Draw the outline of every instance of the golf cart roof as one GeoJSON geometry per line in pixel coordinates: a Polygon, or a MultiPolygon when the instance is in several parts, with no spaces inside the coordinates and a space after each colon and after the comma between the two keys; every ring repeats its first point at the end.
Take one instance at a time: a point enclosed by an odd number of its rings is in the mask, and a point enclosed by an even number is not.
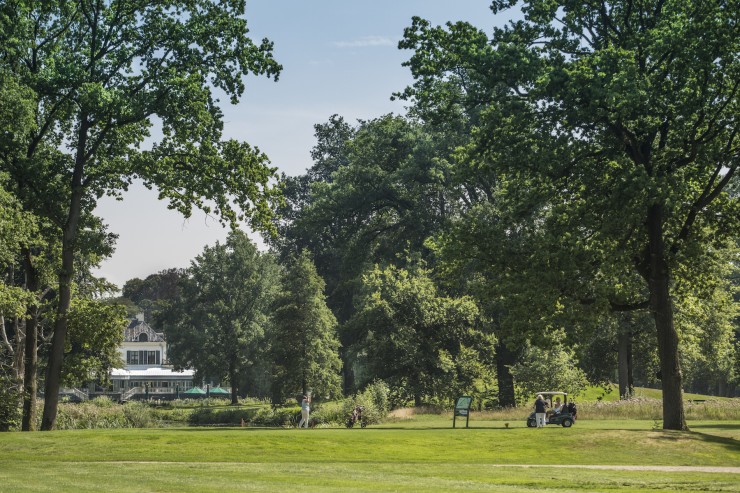
{"type": "Polygon", "coordinates": [[[567,393],[558,391],[545,391],[541,392],[537,392],[536,395],[568,395],[567,393]]]}

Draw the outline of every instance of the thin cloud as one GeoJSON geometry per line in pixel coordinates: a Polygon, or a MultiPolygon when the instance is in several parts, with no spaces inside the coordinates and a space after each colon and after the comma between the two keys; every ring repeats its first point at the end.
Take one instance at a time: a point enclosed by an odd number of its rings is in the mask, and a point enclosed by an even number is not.
{"type": "Polygon", "coordinates": [[[343,41],[335,42],[335,46],[342,48],[375,47],[382,46],[396,46],[398,42],[398,39],[384,36],[365,36],[352,41],[343,41]]]}

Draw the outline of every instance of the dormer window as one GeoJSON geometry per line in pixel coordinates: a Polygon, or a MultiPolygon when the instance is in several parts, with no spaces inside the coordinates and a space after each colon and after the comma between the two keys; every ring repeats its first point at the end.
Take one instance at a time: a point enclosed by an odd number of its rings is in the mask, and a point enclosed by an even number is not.
{"type": "Polygon", "coordinates": [[[141,333],[138,338],[138,342],[148,342],[148,335],[145,333],[141,333]]]}

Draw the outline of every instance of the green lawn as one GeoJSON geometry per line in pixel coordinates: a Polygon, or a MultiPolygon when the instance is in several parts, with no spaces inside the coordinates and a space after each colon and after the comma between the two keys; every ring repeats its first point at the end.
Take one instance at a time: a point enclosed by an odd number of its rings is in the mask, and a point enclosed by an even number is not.
{"type": "MultiPolygon", "coordinates": [[[[606,388],[599,386],[589,386],[584,391],[577,395],[569,397],[574,398],[579,402],[594,402],[598,400],[609,402],[618,401],[620,396],[618,386],[612,384],[606,388]]],[[[662,399],[662,390],[656,389],[641,387],[635,387],[634,397],[641,398],[662,399]]],[[[722,401],[729,400],[729,398],[689,393],[683,393],[684,400],[709,400],[722,401]]]]}
{"type": "Polygon", "coordinates": [[[740,491],[740,474],[726,473],[562,469],[551,467],[519,467],[525,465],[740,466],[740,422],[691,422],[691,433],[654,431],[649,421],[580,421],[572,428],[527,429],[522,422],[505,422],[472,420],[470,428],[451,429],[448,417],[424,416],[365,429],[327,429],[187,428],[65,431],[41,433],[8,433],[0,435],[0,492],[120,491],[129,492],[285,491],[303,486],[306,491],[616,491],[740,491]]]}

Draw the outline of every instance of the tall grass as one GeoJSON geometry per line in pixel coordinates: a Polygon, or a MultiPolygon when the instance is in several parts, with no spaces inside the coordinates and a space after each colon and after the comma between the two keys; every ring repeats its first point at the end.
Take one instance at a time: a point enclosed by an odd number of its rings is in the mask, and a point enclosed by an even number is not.
{"type": "Polygon", "coordinates": [[[61,430],[77,429],[114,428],[151,428],[160,426],[161,422],[152,408],[145,403],[139,402],[130,402],[122,405],[114,402],[105,396],[81,403],[60,403],[57,416],[56,427],[61,430]]]}
{"type": "MultiPolygon", "coordinates": [[[[662,420],[662,401],[658,399],[638,397],[627,400],[584,402],[578,402],[578,420],[621,420],[628,419],[651,420],[662,420]]],[[[720,400],[708,400],[704,402],[684,401],[684,407],[687,420],[740,420],[740,399],[722,399],[720,400]]],[[[507,408],[497,410],[476,412],[472,414],[474,419],[483,420],[523,420],[531,413],[531,407],[523,407],[507,408]]],[[[444,410],[428,407],[412,410],[398,410],[390,414],[393,420],[407,419],[419,414],[438,414],[451,413],[450,409],[444,410]]]]}
{"type": "MultiPolygon", "coordinates": [[[[229,406],[220,401],[184,401],[174,402],[167,406],[154,406],[144,402],[116,403],[107,398],[99,398],[82,403],[60,402],[57,420],[57,429],[130,428],[153,428],[166,426],[170,424],[191,425],[224,425],[237,426],[244,422],[247,426],[294,427],[300,418],[300,408],[296,405],[274,408],[261,401],[248,401],[252,406],[229,406]]],[[[363,418],[369,424],[417,419],[419,416],[452,415],[449,408],[429,406],[396,410],[389,414],[384,388],[374,387],[352,397],[339,401],[323,403],[311,412],[311,425],[319,427],[342,427],[352,410],[357,404],[365,407],[363,418]]],[[[646,397],[636,397],[629,400],[578,402],[578,420],[662,420],[662,400],[646,397]]],[[[686,420],[731,420],[740,421],[740,399],[708,399],[702,402],[684,401],[686,420]]],[[[470,416],[474,420],[486,420],[517,421],[526,419],[531,411],[529,406],[475,412],[470,416]]],[[[40,408],[36,415],[41,418],[40,408]]]]}

